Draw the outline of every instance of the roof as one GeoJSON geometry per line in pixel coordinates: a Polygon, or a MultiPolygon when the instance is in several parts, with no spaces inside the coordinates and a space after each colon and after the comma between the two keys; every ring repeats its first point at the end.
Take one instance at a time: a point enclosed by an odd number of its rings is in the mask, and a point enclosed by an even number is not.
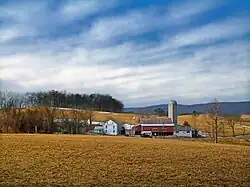
{"type": "Polygon", "coordinates": [[[192,127],[190,126],[177,124],[176,126],[176,130],[179,131],[191,131],[192,129],[192,127]]]}
{"type": "Polygon", "coordinates": [[[130,130],[136,125],[127,124],[123,124],[123,127],[128,130],[130,130]]]}
{"type": "MultiPolygon", "coordinates": [[[[92,124],[95,125],[104,124],[104,122],[100,121],[92,121],[92,124]]],[[[90,124],[90,121],[88,119],[87,123],[90,124]]]]}
{"type": "Polygon", "coordinates": [[[172,124],[172,122],[171,118],[165,118],[167,117],[161,118],[163,117],[158,117],[156,118],[141,118],[140,121],[141,124],[172,124]]]}
{"type": "Polygon", "coordinates": [[[89,131],[94,130],[95,126],[96,125],[88,125],[87,127],[87,131],[89,131]]]}
{"type": "Polygon", "coordinates": [[[162,126],[167,127],[172,127],[176,126],[172,123],[170,124],[142,124],[140,125],[145,127],[147,126],[151,127],[149,126],[154,127],[164,127],[162,126]]]}
{"type": "Polygon", "coordinates": [[[104,127],[101,125],[89,125],[88,124],[87,129],[88,132],[96,129],[101,129],[104,127]]]}
{"type": "Polygon", "coordinates": [[[170,100],[170,102],[168,103],[176,104],[178,103],[174,100],[170,100]]]}
{"type": "Polygon", "coordinates": [[[106,120],[105,123],[111,120],[117,124],[117,125],[121,125],[123,124],[119,121],[114,119],[108,119],[110,120],[106,120]]]}

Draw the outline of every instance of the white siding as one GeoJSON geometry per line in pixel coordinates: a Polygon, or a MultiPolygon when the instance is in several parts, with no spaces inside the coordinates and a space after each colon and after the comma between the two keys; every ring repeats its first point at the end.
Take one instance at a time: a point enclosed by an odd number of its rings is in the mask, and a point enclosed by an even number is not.
{"type": "Polygon", "coordinates": [[[126,130],[132,130],[132,128],[136,125],[127,124],[123,124],[123,126],[125,129],[126,130]]]}
{"type": "Polygon", "coordinates": [[[192,138],[192,131],[176,131],[178,132],[174,132],[174,135],[178,137],[185,137],[192,138]]]}
{"type": "Polygon", "coordinates": [[[120,128],[119,128],[120,126],[113,121],[111,120],[107,121],[104,125],[104,134],[113,135],[118,135],[120,132],[120,128]]]}

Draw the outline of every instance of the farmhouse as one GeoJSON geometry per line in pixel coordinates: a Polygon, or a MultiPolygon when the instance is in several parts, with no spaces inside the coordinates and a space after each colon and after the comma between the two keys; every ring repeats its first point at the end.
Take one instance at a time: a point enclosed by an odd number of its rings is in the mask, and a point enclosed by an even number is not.
{"type": "Polygon", "coordinates": [[[123,125],[119,122],[115,120],[109,120],[105,122],[103,126],[104,134],[111,135],[116,135],[121,134],[122,126],[123,125]]]}

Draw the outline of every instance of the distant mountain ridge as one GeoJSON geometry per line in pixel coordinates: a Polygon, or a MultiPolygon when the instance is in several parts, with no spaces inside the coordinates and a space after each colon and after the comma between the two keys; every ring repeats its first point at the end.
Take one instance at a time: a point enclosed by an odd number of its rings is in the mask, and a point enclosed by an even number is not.
{"type": "MultiPolygon", "coordinates": [[[[222,114],[226,114],[230,115],[235,114],[250,114],[250,101],[243,101],[241,102],[220,102],[220,110],[222,114]]],[[[190,113],[190,114],[194,111],[196,111],[198,113],[206,113],[210,103],[206,103],[204,104],[200,104],[186,105],[178,104],[177,107],[177,114],[179,115],[185,113],[190,113]]],[[[151,114],[155,113],[155,109],[160,108],[164,110],[167,110],[168,104],[163,104],[159,105],[156,105],[144,107],[138,107],[128,108],[124,108],[124,112],[132,112],[142,114],[151,114]]]]}

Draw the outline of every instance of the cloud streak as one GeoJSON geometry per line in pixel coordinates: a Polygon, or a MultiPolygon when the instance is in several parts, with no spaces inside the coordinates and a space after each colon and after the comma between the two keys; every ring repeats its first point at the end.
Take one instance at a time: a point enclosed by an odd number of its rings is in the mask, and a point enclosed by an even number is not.
{"type": "Polygon", "coordinates": [[[126,106],[142,106],[167,102],[171,99],[175,99],[180,103],[207,102],[215,97],[223,100],[250,100],[249,96],[246,94],[249,88],[248,73],[250,69],[249,63],[250,47],[248,36],[250,31],[248,18],[243,16],[236,17],[231,15],[216,20],[212,19],[208,22],[192,23],[192,19],[185,20],[194,16],[207,14],[222,5],[209,1],[204,1],[205,4],[184,5],[179,3],[162,7],[154,6],[132,9],[121,12],[111,12],[120,5],[116,0],[107,5],[101,1],[95,0],[93,1],[69,1],[63,4],[53,4],[55,11],[52,11],[51,4],[46,1],[38,6],[35,2],[30,4],[31,11],[18,8],[27,6],[23,4],[10,4],[1,8],[6,10],[0,17],[4,26],[0,28],[0,56],[0,78],[5,82],[4,86],[17,91],[33,91],[51,89],[67,90],[87,93],[98,92],[111,94],[124,102],[126,106]],[[174,10],[181,9],[186,6],[185,10],[173,16],[174,10]],[[65,28],[67,32],[59,30],[54,28],[65,28]],[[78,22],[87,24],[92,26],[82,25],[78,22]],[[67,29],[67,24],[72,27],[67,29]],[[110,13],[103,15],[105,11],[110,13]]]}

